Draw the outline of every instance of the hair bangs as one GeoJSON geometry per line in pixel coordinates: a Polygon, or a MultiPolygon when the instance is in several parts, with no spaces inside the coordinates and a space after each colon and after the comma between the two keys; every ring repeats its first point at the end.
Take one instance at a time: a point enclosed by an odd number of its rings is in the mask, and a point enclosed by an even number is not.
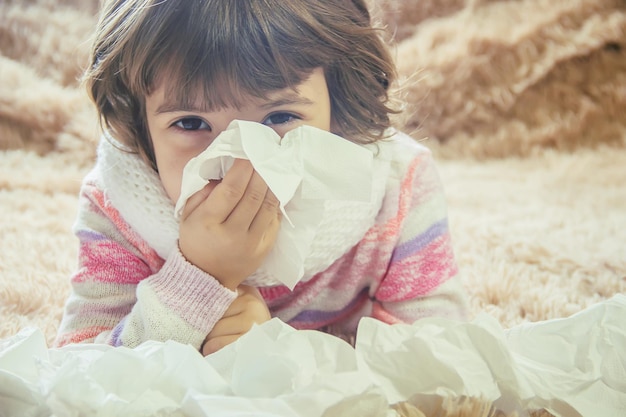
{"type": "MultiPolygon", "coordinates": [[[[302,48],[304,41],[312,42],[310,37],[291,27],[297,14],[283,7],[283,14],[274,10],[268,11],[267,6],[254,0],[245,3],[220,1],[192,2],[188,6],[175,8],[161,23],[161,33],[154,36],[147,50],[152,51],[144,62],[143,69],[135,72],[135,85],[144,84],[135,92],[148,94],[163,85],[168,99],[184,108],[201,108],[208,111],[228,107],[242,107],[250,97],[265,99],[270,92],[296,86],[305,80],[313,69],[323,64],[323,59],[312,55],[313,48],[302,48]],[[219,25],[205,24],[207,14],[213,15],[212,20],[226,23],[219,25]]],[[[153,23],[156,19],[146,19],[153,23]]]]}
{"type": "Polygon", "coordinates": [[[395,79],[395,66],[386,46],[379,35],[380,31],[372,26],[365,0],[187,0],[106,0],[95,34],[90,65],[83,78],[104,126],[132,151],[140,153],[156,169],[145,111],[145,99],[157,89],[164,87],[167,103],[179,108],[217,110],[227,107],[243,108],[254,98],[265,99],[278,89],[297,88],[316,68],[323,67],[330,96],[332,117],[340,133],[351,140],[364,143],[379,140],[390,125],[389,115],[398,112],[390,106],[388,89],[395,79]]]}

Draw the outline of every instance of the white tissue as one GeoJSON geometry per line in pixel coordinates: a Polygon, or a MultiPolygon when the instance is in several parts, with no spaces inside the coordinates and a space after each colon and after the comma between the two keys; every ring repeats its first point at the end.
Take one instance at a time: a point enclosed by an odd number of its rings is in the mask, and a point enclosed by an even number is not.
{"type": "Polygon", "coordinates": [[[326,131],[309,126],[301,126],[290,131],[282,138],[270,127],[258,123],[234,120],[211,144],[204,152],[189,161],[184,169],[180,195],[174,213],[179,219],[188,199],[212,180],[222,179],[236,158],[250,160],[253,166],[279,200],[284,219],[274,246],[261,268],[268,275],[292,289],[304,274],[304,260],[308,254],[317,229],[322,219],[326,200],[370,202],[372,190],[372,174],[373,154],[371,150],[326,131]]]}
{"type": "Polygon", "coordinates": [[[0,343],[0,416],[101,416],[120,415],[131,417],[160,415],[202,417],[285,416],[304,417],[357,415],[362,416],[394,416],[388,405],[401,401],[409,401],[424,410],[442,397],[469,396],[493,401],[498,409],[510,413],[545,408],[557,417],[615,417],[624,415],[626,401],[626,296],[618,295],[568,318],[521,325],[504,331],[495,319],[482,315],[470,323],[439,319],[423,319],[412,325],[388,325],[369,318],[361,320],[355,350],[338,338],[316,331],[298,331],[275,319],[254,328],[234,343],[205,358],[189,346],[173,342],[147,342],[134,349],[88,344],[48,349],[40,331],[30,329],[0,343]]]}
{"type": "Polygon", "coordinates": [[[192,347],[173,342],[147,342],[133,349],[90,344],[68,346],[58,349],[47,349],[40,331],[32,329],[23,331],[8,341],[0,352],[0,416],[123,416],[127,417],[152,416],[221,417],[266,416],[297,417],[342,416],[339,412],[325,412],[345,405],[346,401],[368,400],[371,416],[384,415],[388,405],[381,391],[357,369],[354,349],[341,339],[316,331],[296,331],[276,318],[252,329],[239,340],[205,359],[192,347]]]}
{"type": "Polygon", "coordinates": [[[360,369],[368,369],[377,386],[381,387],[390,403],[410,399],[415,404],[426,409],[433,397],[460,396],[480,397],[494,402],[498,409],[506,413],[525,415],[524,410],[546,409],[556,416],[567,417],[614,417],[626,415],[626,300],[626,296],[621,294],[567,318],[520,325],[504,331],[495,319],[483,313],[471,323],[462,323],[436,318],[423,319],[412,325],[387,326],[368,318],[361,320],[358,331],[356,350],[360,369]]]}

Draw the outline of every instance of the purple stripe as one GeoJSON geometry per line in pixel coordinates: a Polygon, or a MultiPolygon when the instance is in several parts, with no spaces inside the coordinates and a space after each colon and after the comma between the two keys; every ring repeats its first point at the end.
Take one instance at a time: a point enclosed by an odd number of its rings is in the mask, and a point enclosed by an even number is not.
{"type": "Polygon", "coordinates": [[[82,241],[98,241],[107,239],[108,238],[104,235],[100,233],[94,231],[86,230],[80,230],[76,232],[76,236],[82,241]]]}
{"type": "Polygon", "coordinates": [[[448,231],[448,226],[447,219],[443,219],[434,224],[424,232],[412,239],[400,245],[395,248],[392,256],[391,263],[396,262],[406,258],[420,251],[433,241],[444,234],[448,231]]]}
{"type": "Polygon", "coordinates": [[[125,326],[126,318],[127,317],[124,317],[113,330],[110,337],[112,346],[117,347],[121,346],[122,342],[120,338],[122,332],[125,326]]]}
{"type": "Polygon", "coordinates": [[[346,306],[342,309],[333,311],[311,310],[305,310],[301,312],[289,322],[323,323],[326,324],[332,322],[334,318],[344,315],[362,302],[363,298],[367,296],[368,289],[364,289],[346,306]]]}

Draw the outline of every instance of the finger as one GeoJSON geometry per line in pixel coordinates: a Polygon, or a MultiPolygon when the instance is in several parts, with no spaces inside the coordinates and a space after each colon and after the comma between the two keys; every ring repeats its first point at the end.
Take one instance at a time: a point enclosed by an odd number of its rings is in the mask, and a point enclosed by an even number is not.
{"type": "Polygon", "coordinates": [[[231,335],[221,336],[214,338],[207,339],[202,348],[202,354],[205,356],[214,353],[237,340],[242,335],[240,334],[236,335],[231,335]]]}
{"type": "Polygon", "coordinates": [[[207,337],[209,339],[223,336],[241,334],[245,333],[251,329],[253,324],[257,320],[249,320],[241,314],[227,317],[224,317],[217,322],[207,337]]]}
{"type": "Polygon", "coordinates": [[[219,184],[220,180],[211,180],[207,185],[197,192],[190,197],[186,202],[183,211],[182,215],[182,219],[186,219],[200,204],[202,204],[213,191],[218,184],[219,184]]]}
{"type": "Polygon", "coordinates": [[[249,285],[243,284],[242,284],[237,287],[238,296],[249,295],[251,295],[261,300],[264,300],[258,288],[249,285]]]}
{"type": "Polygon", "coordinates": [[[222,317],[221,321],[222,320],[228,317],[236,316],[240,314],[246,310],[250,304],[258,300],[260,300],[264,305],[265,301],[257,288],[250,286],[242,284],[237,287],[238,296],[229,306],[222,317]]]}
{"type": "Polygon", "coordinates": [[[241,334],[244,334],[251,330],[255,324],[261,324],[271,319],[270,312],[258,305],[255,305],[252,309],[241,314],[220,319],[215,325],[206,338],[209,339],[225,336],[241,334]]]}
{"type": "Polygon", "coordinates": [[[217,185],[213,191],[207,198],[207,214],[212,217],[221,222],[226,221],[241,199],[245,192],[254,171],[250,162],[246,160],[236,159],[231,167],[225,175],[222,181],[217,185]]]}
{"type": "Polygon", "coordinates": [[[244,311],[245,310],[246,300],[241,298],[240,294],[229,306],[222,317],[221,321],[222,320],[226,318],[238,315],[244,311]]]}
{"type": "Polygon", "coordinates": [[[246,189],[243,195],[237,205],[231,213],[227,220],[228,223],[236,227],[247,230],[249,229],[259,210],[264,203],[268,190],[266,183],[258,173],[254,172],[251,177],[246,189]]]}
{"type": "Polygon", "coordinates": [[[280,202],[271,190],[268,191],[250,226],[250,232],[254,235],[264,234],[275,221],[277,226],[278,226],[282,217],[282,214],[280,210],[280,202]]]}

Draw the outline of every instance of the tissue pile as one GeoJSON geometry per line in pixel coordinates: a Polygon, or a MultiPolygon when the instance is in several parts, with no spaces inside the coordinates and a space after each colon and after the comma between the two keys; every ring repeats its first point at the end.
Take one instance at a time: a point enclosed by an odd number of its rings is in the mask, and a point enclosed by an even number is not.
{"type": "Polygon", "coordinates": [[[505,413],[544,409],[558,417],[606,417],[623,415],[626,404],[626,297],[619,295],[568,318],[522,325],[504,331],[495,319],[483,314],[470,323],[436,319],[423,319],[411,325],[388,325],[369,318],[361,320],[355,348],[335,337],[316,331],[298,331],[275,319],[256,327],[233,344],[205,358],[189,346],[171,342],[146,342],[134,350],[93,344],[71,345],[58,349],[48,349],[39,330],[26,330],[0,343],[0,416],[152,416],[165,415],[226,417],[247,416],[303,417],[352,415],[397,417],[402,407],[391,407],[400,402],[421,408],[438,398],[462,397],[481,397],[492,402],[497,409],[505,413]]]}

